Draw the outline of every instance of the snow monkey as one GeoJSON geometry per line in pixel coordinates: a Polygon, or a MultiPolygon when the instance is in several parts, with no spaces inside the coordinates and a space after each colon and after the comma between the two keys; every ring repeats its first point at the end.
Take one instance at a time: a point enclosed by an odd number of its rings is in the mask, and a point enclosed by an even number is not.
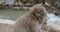
{"type": "Polygon", "coordinates": [[[25,14],[19,17],[16,21],[14,32],[43,32],[40,30],[42,30],[41,26],[42,28],[45,23],[46,25],[46,20],[45,22],[46,18],[46,9],[41,5],[39,4],[34,6],[29,10],[30,11],[25,14]]]}

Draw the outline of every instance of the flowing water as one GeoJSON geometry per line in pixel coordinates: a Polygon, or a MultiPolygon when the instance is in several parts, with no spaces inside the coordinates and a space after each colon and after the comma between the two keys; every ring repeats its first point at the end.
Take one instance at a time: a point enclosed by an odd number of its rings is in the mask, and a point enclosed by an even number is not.
{"type": "Polygon", "coordinates": [[[52,14],[47,14],[48,19],[48,23],[53,23],[60,24],[60,16],[55,16],[57,15],[50,13],[52,14]]]}

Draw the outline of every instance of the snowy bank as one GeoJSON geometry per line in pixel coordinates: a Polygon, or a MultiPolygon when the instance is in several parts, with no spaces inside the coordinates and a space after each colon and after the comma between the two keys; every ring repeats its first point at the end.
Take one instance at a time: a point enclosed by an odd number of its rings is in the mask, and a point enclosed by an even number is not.
{"type": "Polygon", "coordinates": [[[6,19],[0,19],[0,23],[4,24],[8,24],[13,25],[15,24],[15,21],[6,19]]]}

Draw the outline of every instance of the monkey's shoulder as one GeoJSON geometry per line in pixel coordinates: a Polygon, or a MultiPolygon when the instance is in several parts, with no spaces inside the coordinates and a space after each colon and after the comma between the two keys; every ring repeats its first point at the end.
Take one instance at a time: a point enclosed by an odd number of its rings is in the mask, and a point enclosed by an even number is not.
{"type": "Polygon", "coordinates": [[[26,14],[23,15],[19,17],[18,18],[16,21],[16,22],[21,23],[27,23],[30,19],[28,15],[26,14]]]}

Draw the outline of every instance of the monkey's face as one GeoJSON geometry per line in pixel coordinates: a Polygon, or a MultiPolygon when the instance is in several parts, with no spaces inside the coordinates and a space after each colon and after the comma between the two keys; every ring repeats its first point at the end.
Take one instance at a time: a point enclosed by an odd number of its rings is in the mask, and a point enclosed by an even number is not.
{"type": "Polygon", "coordinates": [[[44,17],[44,13],[45,15],[44,10],[40,9],[35,9],[35,11],[33,13],[34,16],[37,17],[44,17]]]}
{"type": "Polygon", "coordinates": [[[32,8],[30,12],[31,12],[30,15],[30,17],[31,15],[33,19],[41,20],[45,17],[46,13],[46,9],[42,6],[38,7],[40,6],[36,6],[32,8]]]}

